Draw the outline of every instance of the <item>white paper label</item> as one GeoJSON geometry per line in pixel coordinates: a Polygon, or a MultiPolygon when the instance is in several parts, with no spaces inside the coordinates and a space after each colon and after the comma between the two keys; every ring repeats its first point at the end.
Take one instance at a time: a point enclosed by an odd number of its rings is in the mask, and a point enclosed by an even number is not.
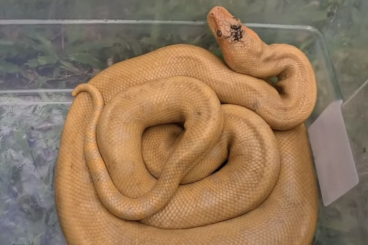
{"type": "Polygon", "coordinates": [[[323,201],[324,205],[327,206],[342,196],[356,185],[358,184],[359,180],[352,153],[341,110],[342,101],[340,100],[330,104],[308,129],[309,137],[315,164],[323,201]]]}

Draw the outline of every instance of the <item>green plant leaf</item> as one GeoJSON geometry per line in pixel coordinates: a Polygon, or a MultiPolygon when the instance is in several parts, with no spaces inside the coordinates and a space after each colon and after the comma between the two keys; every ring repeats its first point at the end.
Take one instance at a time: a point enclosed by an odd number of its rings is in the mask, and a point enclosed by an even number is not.
{"type": "Polygon", "coordinates": [[[128,40],[129,46],[133,51],[134,55],[137,56],[141,55],[143,53],[142,48],[140,44],[137,39],[132,38],[128,37],[124,39],[128,40]]]}
{"type": "Polygon", "coordinates": [[[79,74],[82,72],[79,69],[75,67],[72,63],[65,61],[60,60],[60,62],[63,68],[73,73],[79,74]]]}
{"type": "Polygon", "coordinates": [[[57,63],[58,60],[57,57],[56,57],[52,55],[42,55],[34,59],[29,60],[27,63],[30,68],[35,68],[40,66],[51,65],[57,63]]]}
{"type": "Polygon", "coordinates": [[[96,50],[100,50],[106,48],[112,47],[115,40],[111,39],[109,40],[100,41],[92,42],[88,42],[76,45],[70,46],[68,49],[67,53],[70,55],[77,53],[86,52],[92,52],[96,50]]]}
{"type": "Polygon", "coordinates": [[[21,43],[17,43],[10,45],[9,45],[5,43],[0,43],[0,55],[4,56],[8,58],[12,58],[17,56],[21,56],[28,55],[30,52],[31,54],[30,50],[27,50],[27,48],[26,44],[21,43]]]}
{"type": "Polygon", "coordinates": [[[0,71],[4,73],[16,73],[20,72],[21,69],[17,66],[11,63],[4,60],[0,60],[0,71]]]}
{"type": "Polygon", "coordinates": [[[39,44],[34,45],[33,48],[44,55],[57,57],[57,54],[55,49],[51,41],[45,37],[41,35],[37,34],[30,34],[30,37],[39,42],[37,43],[39,44]]]}
{"type": "Polygon", "coordinates": [[[37,68],[39,66],[38,59],[36,58],[34,59],[28,60],[28,62],[27,63],[30,68],[37,68]]]}
{"type": "Polygon", "coordinates": [[[58,60],[57,57],[53,56],[39,56],[38,59],[38,61],[41,66],[45,65],[49,65],[57,63],[58,60]]]}
{"type": "Polygon", "coordinates": [[[86,64],[91,66],[95,68],[102,69],[104,66],[98,59],[91,55],[87,53],[77,53],[75,54],[70,56],[70,59],[74,61],[78,62],[82,64],[86,64]]]}
{"type": "Polygon", "coordinates": [[[85,34],[82,28],[83,27],[77,26],[67,26],[66,30],[65,28],[65,32],[67,39],[68,43],[70,44],[74,43],[78,41],[82,41],[86,39],[85,34]]]}

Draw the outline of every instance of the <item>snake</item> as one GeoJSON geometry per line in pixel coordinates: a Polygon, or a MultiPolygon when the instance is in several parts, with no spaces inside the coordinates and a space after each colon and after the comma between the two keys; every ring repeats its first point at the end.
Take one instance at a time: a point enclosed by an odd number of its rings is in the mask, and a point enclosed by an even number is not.
{"type": "Polygon", "coordinates": [[[284,43],[267,44],[254,32],[222,6],[215,6],[208,12],[207,19],[208,26],[223,54],[223,60],[204,48],[187,44],[176,44],[163,47],[130,59],[121,61],[103,70],[85,83],[79,85],[72,91],[75,98],[68,111],[61,139],[55,174],[55,202],[61,229],[68,244],[86,245],[91,244],[265,244],[312,244],[316,229],[318,209],[318,197],[312,155],[305,122],[313,111],[317,100],[317,86],[313,67],[304,53],[296,47],[284,43]],[[278,78],[276,83],[270,82],[273,78],[278,78]]]}

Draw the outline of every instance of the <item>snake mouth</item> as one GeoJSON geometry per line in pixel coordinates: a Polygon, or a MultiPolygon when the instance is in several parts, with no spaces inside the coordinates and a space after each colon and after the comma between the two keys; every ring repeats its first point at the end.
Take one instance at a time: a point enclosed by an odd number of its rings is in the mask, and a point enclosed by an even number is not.
{"type": "Polygon", "coordinates": [[[223,40],[226,39],[232,41],[240,41],[243,36],[243,26],[241,22],[238,18],[234,16],[224,8],[220,6],[215,6],[217,7],[212,8],[207,17],[207,21],[210,29],[215,38],[219,40],[223,40]]]}

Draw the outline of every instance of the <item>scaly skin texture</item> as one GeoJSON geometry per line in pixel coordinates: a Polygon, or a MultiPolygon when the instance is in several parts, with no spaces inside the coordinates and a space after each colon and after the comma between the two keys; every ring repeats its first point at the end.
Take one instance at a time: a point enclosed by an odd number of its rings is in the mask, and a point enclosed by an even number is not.
{"type": "Polygon", "coordinates": [[[78,86],[73,93],[76,98],[71,107],[64,128],[56,171],[55,186],[57,211],[62,229],[69,244],[274,244],[311,244],[315,230],[317,219],[317,192],[312,162],[306,130],[303,123],[311,113],[316,103],[316,83],[312,67],[304,54],[294,47],[282,44],[267,45],[254,33],[222,7],[214,7],[208,14],[208,23],[224,54],[226,65],[205,49],[188,45],[174,45],[116,64],[100,73],[88,83],[78,86]],[[264,81],[276,75],[279,80],[277,89],[264,81]],[[216,171],[226,159],[228,164],[216,171]]]}

